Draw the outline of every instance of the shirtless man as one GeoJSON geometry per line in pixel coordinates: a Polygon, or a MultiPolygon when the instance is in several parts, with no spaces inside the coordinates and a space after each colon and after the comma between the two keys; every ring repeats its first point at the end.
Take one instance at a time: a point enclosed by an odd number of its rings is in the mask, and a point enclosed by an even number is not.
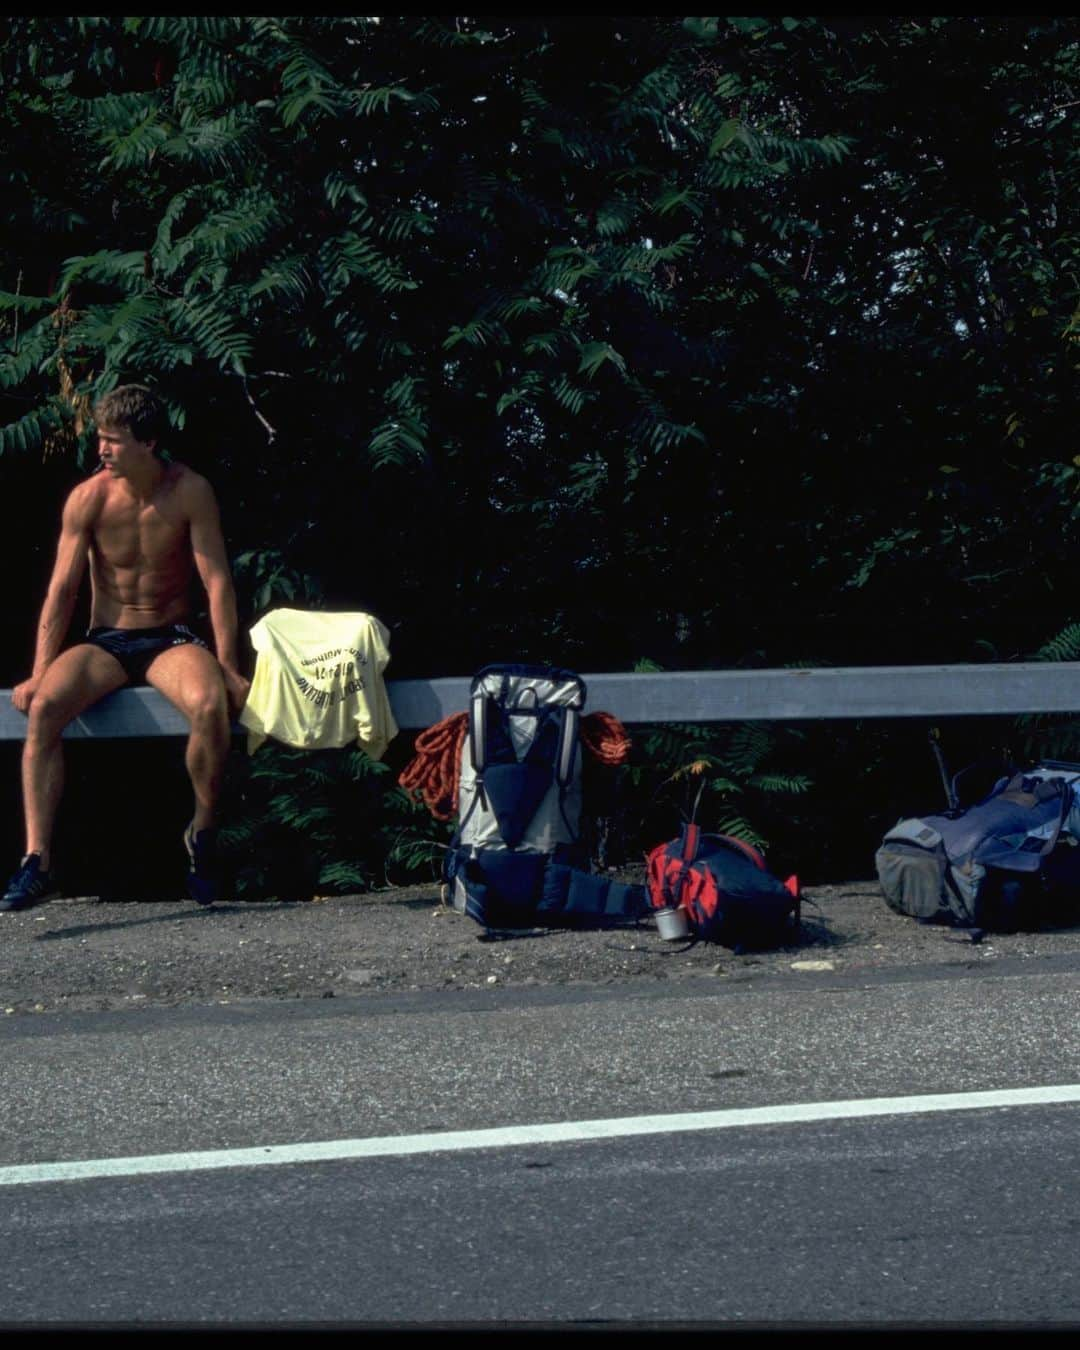
{"type": "Polygon", "coordinates": [[[214,493],[205,479],[182,464],[165,461],[154,452],[167,427],[164,406],[147,388],[131,384],[114,389],[94,407],[101,466],[71,492],[64,506],[57,556],[39,622],[32,675],[12,690],[12,703],[29,717],[22,767],[27,854],[6,888],[0,911],[21,910],[57,894],[49,849],[63,785],[62,729],[90,705],[124,684],[150,683],[183,713],[191,725],[185,760],[194,791],[194,816],[183,837],[190,858],[189,892],[201,904],[213,903],[218,891],[214,854],[214,816],[230,735],[229,704],[238,709],[245,702],[250,684],[238,669],[236,604],[214,493]],[[205,586],[217,659],[186,625],[193,570],[205,586]],[[88,561],[91,581],[90,627],[83,641],[61,652],[88,561]]]}

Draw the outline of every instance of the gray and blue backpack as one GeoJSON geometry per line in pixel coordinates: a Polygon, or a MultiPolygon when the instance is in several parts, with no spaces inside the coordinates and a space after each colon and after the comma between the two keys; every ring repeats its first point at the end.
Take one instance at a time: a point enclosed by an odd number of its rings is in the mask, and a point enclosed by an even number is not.
{"type": "Polygon", "coordinates": [[[1047,760],[1030,769],[1002,776],[982,799],[965,808],[951,794],[947,812],[904,819],[886,833],[874,859],[885,902],[896,912],[928,922],[967,928],[1014,928],[1023,920],[1025,903],[1044,893],[1059,898],[1080,894],[1080,766],[1047,760]]]}

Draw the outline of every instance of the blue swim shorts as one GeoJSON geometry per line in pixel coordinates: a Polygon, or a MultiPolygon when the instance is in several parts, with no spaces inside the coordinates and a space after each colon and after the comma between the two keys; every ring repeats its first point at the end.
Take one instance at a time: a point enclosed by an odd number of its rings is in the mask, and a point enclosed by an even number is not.
{"type": "Polygon", "coordinates": [[[131,685],[144,684],[147,668],[160,653],[174,646],[190,644],[206,648],[207,644],[184,624],[172,624],[157,627],[141,628],[124,628],[94,627],[87,632],[85,641],[106,651],[120,662],[131,685]]]}

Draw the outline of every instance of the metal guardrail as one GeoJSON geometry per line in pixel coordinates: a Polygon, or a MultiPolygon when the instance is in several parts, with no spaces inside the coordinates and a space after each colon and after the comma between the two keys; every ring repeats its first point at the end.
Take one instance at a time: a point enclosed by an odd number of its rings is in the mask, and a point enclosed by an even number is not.
{"type": "MultiPolygon", "coordinates": [[[[606,710],[626,723],[773,721],[1061,713],[1080,712],[1080,662],[952,665],[583,674],[588,692],[586,711],[606,710]]],[[[64,733],[67,738],[114,738],[186,735],[188,723],[156,690],[145,687],[115,691],[74,721],[64,733]]],[[[468,706],[469,677],[387,681],[387,690],[395,717],[401,730],[421,730],[468,706]]],[[[10,690],[0,690],[0,741],[23,740],[27,721],[10,703],[10,690]]]]}

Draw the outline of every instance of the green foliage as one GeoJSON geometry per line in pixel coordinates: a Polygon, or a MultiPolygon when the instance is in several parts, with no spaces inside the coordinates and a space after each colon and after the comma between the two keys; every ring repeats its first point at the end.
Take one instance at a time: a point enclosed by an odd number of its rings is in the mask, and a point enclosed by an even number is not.
{"type": "Polygon", "coordinates": [[[41,446],[50,432],[55,431],[62,423],[62,414],[55,406],[48,405],[26,413],[21,417],[0,428],[0,454],[12,450],[24,452],[41,446]]]}
{"type": "Polygon", "coordinates": [[[624,809],[634,821],[635,842],[642,849],[677,834],[683,822],[695,822],[708,832],[728,834],[769,850],[776,827],[785,833],[782,821],[784,810],[790,811],[793,798],[810,791],[813,783],[808,775],[796,769],[775,767],[778,757],[798,752],[799,734],[758,723],[684,724],[670,723],[636,729],[633,757],[628,773],[632,792],[624,809]]]}
{"type": "Polygon", "coordinates": [[[254,622],[271,609],[284,607],[317,609],[323,607],[323,595],[317,578],[301,572],[289,562],[280,548],[248,550],[233,559],[232,568],[239,604],[254,622]]]}
{"type": "MultiPolygon", "coordinates": [[[[1080,718],[1067,714],[1026,714],[1016,718],[1015,727],[1020,752],[1027,763],[1041,759],[1080,760],[1080,718]]],[[[1080,662],[1080,623],[1074,621],[1069,623],[1040,646],[1029,658],[1035,661],[1080,662]]]]}
{"type": "Polygon", "coordinates": [[[249,758],[236,756],[231,760],[223,810],[227,823],[219,833],[222,863],[232,878],[238,900],[309,899],[316,895],[357,893],[427,871],[432,857],[438,855],[438,845],[427,812],[410,802],[402,790],[391,785],[394,776],[390,764],[374,761],[359,749],[299,751],[268,740],[249,758]],[[396,863],[402,869],[394,876],[387,870],[396,863]]]}
{"type": "Polygon", "coordinates": [[[1033,654],[1032,659],[1036,661],[1073,662],[1080,660],[1080,623],[1072,622],[1047,641],[1033,654]]]}
{"type": "MultiPolygon", "coordinates": [[[[1072,561],[1080,547],[1080,466],[1074,461],[1075,381],[1080,338],[1080,51],[1073,19],[1052,17],[268,16],[28,17],[0,23],[0,479],[33,520],[55,520],[60,462],[73,482],[93,453],[87,409],[102,391],[133,378],[157,386],[171,409],[170,449],[213,480],[239,573],[244,624],[273,602],[373,610],[392,626],[395,674],[464,674],[498,655],[548,656],[580,669],[627,669],[642,650],[672,668],[1007,659],[1037,646],[1071,619],[1072,561]],[[38,501],[26,465],[43,461],[38,501]]],[[[693,805],[768,835],[756,812],[775,797],[812,819],[811,794],[784,792],[786,755],[743,770],[727,731],[699,746],[709,769],[668,782],[669,807],[693,805]]],[[[8,617],[14,630],[31,632],[53,540],[1,543],[0,565],[39,584],[8,617]]],[[[684,770],[695,739],[667,748],[658,782],[684,770]]]]}

